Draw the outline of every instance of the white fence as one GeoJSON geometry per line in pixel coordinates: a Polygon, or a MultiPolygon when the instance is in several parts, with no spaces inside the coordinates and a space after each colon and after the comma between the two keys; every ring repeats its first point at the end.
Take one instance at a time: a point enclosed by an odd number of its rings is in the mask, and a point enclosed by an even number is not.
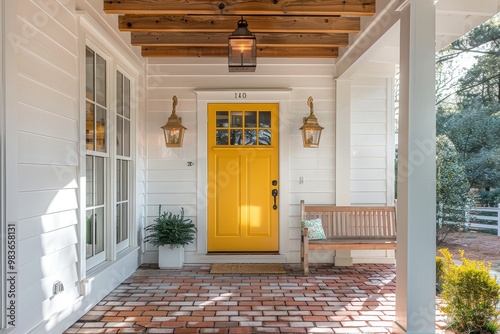
{"type": "Polygon", "coordinates": [[[500,207],[474,207],[476,208],[471,208],[468,221],[469,228],[492,229],[497,230],[497,235],[500,236],[500,207]]]}

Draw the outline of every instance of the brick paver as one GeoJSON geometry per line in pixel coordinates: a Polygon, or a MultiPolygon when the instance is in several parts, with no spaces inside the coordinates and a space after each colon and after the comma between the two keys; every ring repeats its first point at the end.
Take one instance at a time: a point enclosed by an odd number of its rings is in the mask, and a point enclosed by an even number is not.
{"type": "MultiPolygon", "coordinates": [[[[391,333],[395,303],[395,265],[368,264],[349,267],[335,267],[331,265],[311,265],[309,276],[303,276],[299,265],[285,265],[287,275],[226,275],[209,273],[210,265],[185,266],[178,270],[160,270],[151,265],[144,265],[107,296],[64,333],[221,333],[225,334],[242,333],[391,333]]],[[[443,326],[441,321],[438,328],[443,326]]]]}

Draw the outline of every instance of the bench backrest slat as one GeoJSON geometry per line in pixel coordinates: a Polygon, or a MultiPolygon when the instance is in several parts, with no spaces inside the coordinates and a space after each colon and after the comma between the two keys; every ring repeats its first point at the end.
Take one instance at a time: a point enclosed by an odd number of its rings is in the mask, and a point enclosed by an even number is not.
{"type": "Polygon", "coordinates": [[[396,238],[396,216],[395,207],[391,206],[345,206],[323,205],[310,205],[306,206],[302,200],[300,209],[301,215],[300,220],[306,220],[320,218],[327,238],[360,238],[375,239],[396,238]]]}

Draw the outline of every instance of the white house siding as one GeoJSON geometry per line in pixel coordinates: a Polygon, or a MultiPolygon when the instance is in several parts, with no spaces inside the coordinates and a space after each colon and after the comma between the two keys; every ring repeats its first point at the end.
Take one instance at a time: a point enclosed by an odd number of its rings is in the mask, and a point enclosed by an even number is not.
{"type": "Polygon", "coordinates": [[[78,235],[77,231],[78,217],[78,116],[78,67],[77,28],[73,3],[69,1],[59,2],[49,2],[21,0],[15,2],[15,24],[9,27],[9,57],[6,63],[16,69],[8,82],[14,85],[13,95],[9,96],[11,106],[16,109],[7,111],[16,115],[8,124],[17,142],[17,161],[8,160],[8,167],[16,169],[17,203],[8,207],[13,216],[17,216],[18,248],[18,289],[17,332],[23,333],[36,329],[38,325],[74,303],[80,294],[77,288],[78,235]],[[64,284],[65,292],[54,298],[52,285],[59,280],[64,284]]]}
{"type": "Polygon", "coordinates": [[[394,169],[394,114],[393,83],[393,79],[382,78],[356,77],[351,83],[351,205],[393,205],[394,197],[393,191],[394,169]]]}
{"type": "MultiPolygon", "coordinates": [[[[394,77],[377,77],[357,75],[353,79],[351,85],[351,177],[350,183],[351,187],[351,205],[394,205],[394,96],[393,92],[394,82],[394,77]]],[[[352,251],[353,263],[361,263],[372,262],[379,263],[384,262],[393,263],[395,259],[395,252],[391,250],[381,250],[377,251],[352,251]]]]}
{"type": "MultiPolygon", "coordinates": [[[[81,51],[78,9],[87,11],[99,23],[98,16],[104,17],[101,0],[88,2],[71,0],[18,0],[4,2],[5,50],[4,64],[6,109],[5,125],[6,131],[6,219],[17,226],[17,245],[16,328],[14,333],[59,333],[76,321],[91,306],[97,302],[137,268],[139,257],[137,247],[121,253],[102,270],[94,270],[91,277],[84,269],[85,254],[81,255],[81,228],[79,223],[81,204],[80,182],[81,172],[81,110],[80,91],[82,82],[80,77],[81,51]],[[54,295],[53,284],[60,280],[64,286],[63,293],[54,295]],[[87,277],[89,285],[84,284],[87,277]]],[[[140,137],[136,142],[135,166],[137,170],[135,187],[137,208],[135,212],[139,224],[144,215],[145,195],[145,139],[145,113],[136,117],[140,137]]],[[[134,57],[134,52],[118,34],[113,33],[107,39],[123,46],[122,57],[134,57]]],[[[136,56],[135,65],[137,77],[135,81],[142,101],[144,96],[140,91],[144,86],[142,68],[136,56]]],[[[100,21],[102,30],[111,33],[116,25],[116,18],[106,17],[100,21]]],[[[138,100],[137,110],[145,108],[144,103],[138,100]]],[[[134,231],[131,245],[138,244],[134,231]]],[[[134,224],[132,230],[143,230],[134,224]]]]}
{"type": "MultiPolygon", "coordinates": [[[[196,217],[197,209],[207,203],[197,189],[201,189],[197,179],[198,166],[203,165],[203,157],[206,147],[198,147],[197,128],[197,89],[234,89],[236,93],[249,90],[291,89],[289,114],[281,115],[280,132],[289,133],[289,137],[281,138],[281,148],[289,148],[284,152],[280,152],[281,165],[285,164],[287,172],[280,176],[280,203],[286,206],[280,210],[280,224],[288,224],[286,245],[279,245],[286,262],[299,262],[299,202],[301,198],[309,202],[331,203],[335,200],[334,183],[335,168],[334,101],[334,65],[331,59],[317,59],[313,62],[296,59],[258,59],[256,73],[228,73],[227,59],[207,59],[149,58],[147,67],[148,79],[147,108],[148,114],[147,129],[148,157],[147,161],[148,207],[148,224],[158,215],[158,206],[162,204],[162,209],[178,212],[183,206],[187,215],[198,225],[198,235],[205,237],[206,217],[196,217]],[[308,96],[313,96],[315,113],[324,128],[320,148],[314,149],[302,149],[300,128],[302,124],[302,118],[309,115],[308,96]],[[172,98],[174,94],[178,99],[177,112],[187,130],[182,148],[166,148],[161,128],[166,122],[172,110],[172,98]],[[299,184],[300,176],[305,182],[299,184]],[[188,166],[188,162],[194,162],[193,166],[188,166]]],[[[145,262],[157,262],[157,252],[154,247],[146,245],[145,262]]],[[[206,249],[196,249],[196,242],[187,247],[187,260],[194,253],[205,253],[206,249]]],[[[233,102],[249,103],[253,100],[233,100],[233,102]]]]}

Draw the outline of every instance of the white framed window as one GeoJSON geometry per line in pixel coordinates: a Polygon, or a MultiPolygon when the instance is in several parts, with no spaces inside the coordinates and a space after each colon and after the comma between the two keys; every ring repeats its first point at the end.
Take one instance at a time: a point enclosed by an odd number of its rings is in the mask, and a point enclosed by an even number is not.
{"type": "Polygon", "coordinates": [[[116,111],[115,115],[116,133],[116,160],[115,164],[116,168],[116,193],[115,197],[116,229],[116,248],[118,252],[126,248],[129,244],[131,208],[130,197],[131,199],[130,189],[131,144],[131,82],[127,75],[118,70],[116,72],[116,111]]]}
{"type": "Polygon", "coordinates": [[[85,174],[86,178],[85,217],[85,236],[87,268],[92,268],[106,259],[106,248],[109,207],[107,198],[109,193],[107,189],[107,172],[109,164],[108,131],[108,99],[107,95],[109,82],[108,73],[108,63],[102,52],[94,46],[86,46],[85,55],[85,132],[86,144],[85,174]]]}
{"type": "Polygon", "coordinates": [[[107,35],[86,13],[82,13],[80,20],[81,27],[80,52],[82,56],[80,66],[82,75],[81,82],[81,121],[80,130],[86,132],[81,134],[82,147],[80,177],[86,181],[82,184],[81,199],[81,243],[82,263],[80,269],[83,276],[87,275],[106,267],[106,263],[111,263],[120,259],[128,250],[133,251],[137,245],[134,218],[136,202],[134,197],[135,183],[134,161],[135,157],[134,143],[135,139],[135,115],[139,99],[138,84],[142,70],[141,64],[134,62],[117,41],[107,35]]]}

